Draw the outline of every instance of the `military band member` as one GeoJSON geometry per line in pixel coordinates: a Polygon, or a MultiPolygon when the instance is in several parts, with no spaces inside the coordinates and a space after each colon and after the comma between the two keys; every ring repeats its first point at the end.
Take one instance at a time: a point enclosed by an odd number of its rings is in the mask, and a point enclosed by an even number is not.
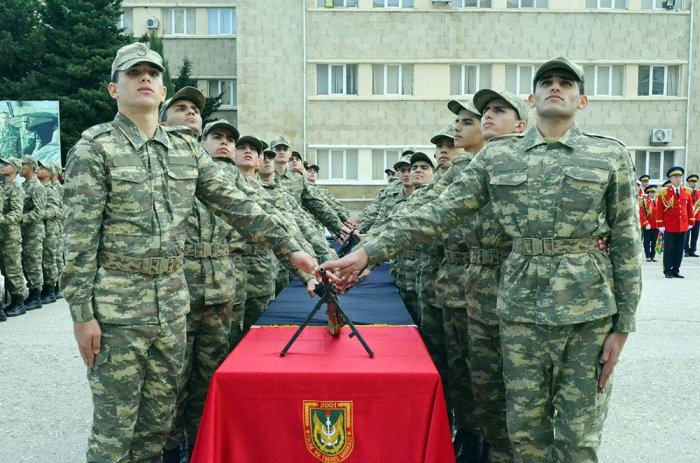
{"type": "Polygon", "coordinates": [[[655,260],[656,250],[656,242],[658,237],[659,231],[657,223],[657,210],[656,206],[657,200],[657,189],[656,185],[648,185],[645,190],[645,197],[640,198],[640,222],[643,234],[643,246],[647,262],[658,262],[655,260]]]}
{"type": "Polygon", "coordinates": [[[695,223],[692,229],[687,233],[687,237],[685,245],[685,257],[700,257],[696,252],[697,248],[698,236],[700,232],[700,191],[697,186],[698,178],[699,178],[697,174],[687,176],[686,181],[691,192],[691,202],[693,206],[693,210],[695,217],[695,223]]]}
{"type": "Polygon", "coordinates": [[[639,177],[639,198],[644,197],[646,193],[645,194],[646,189],[649,185],[650,180],[650,176],[647,174],[643,174],[643,175],[639,177]]]}
{"type": "Polygon", "coordinates": [[[682,181],[684,170],[681,166],[674,166],[667,171],[667,176],[670,180],[671,184],[659,193],[656,206],[657,214],[657,225],[660,231],[664,236],[663,271],[666,278],[685,278],[679,273],[683,255],[683,248],[686,241],[686,233],[692,229],[695,223],[691,192],[689,188],[682,186],[682,181]]]}

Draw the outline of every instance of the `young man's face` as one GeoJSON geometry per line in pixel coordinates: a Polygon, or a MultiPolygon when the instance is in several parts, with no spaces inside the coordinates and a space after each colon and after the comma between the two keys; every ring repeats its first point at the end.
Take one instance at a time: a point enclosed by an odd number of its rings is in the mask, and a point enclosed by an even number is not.
{"type": "Polygon", "coordinates": [[[503,99],[494,99],[487,103],[483,110],[481,121],[481,130],[482,136],[485,140],[489,140],[494,137],[514,133],[521,133],[525,127],[525,122],[518,119],[518,115],[515,109],[503,99]]]}
{"type": "Polygon", "coordinates": [[[307,172],[307,178],[311,183],[315,183],[318,177],[318,174],[315,169],[309,169],[307,172]]]}
{"type": "Polygon", "coordinates": [[[481,142],[482,138],[479,118],[475,115],[464,109],[459,112],[459,114],[455,122],[455,129],[454,144],[456,148],[462,149],[477,145],[481,142]]]}
{"type": "Polygon", "coordinates": [[[682,175],[674,175],[670,177],[671,183],[676,188],[681,186],[682,180],[682,175]]]}
{"type": "Polygon", "coordinates": [[[191,128],[200,135],[202,131],[202,119],[199,108],[193,102],[186,100],[178,100],[171,103],[165,113],[164,122],[169,126],[185,126],[191,128]]]}
{"type": "Polygon", "coordinates": [[[203,145],[205,150],[213,157],[224,157],[233,158],[233,153],[235,149],[235,145],[236,141],[233,133],[227,129],[221,128],[214,128],[208,133],[203,145]]]}
{"type": "Polygon", "coordinates": [[[112,82],[107,86],[111,97],[116,100],[120,109],[141,110],[146,110],[150,111],[157,108],[165,99],[167,90],[163,84],[161,71],[149,63],[140,63],[124,71],[119,71],[119,76],[117,84],[112,82]]]}
{"type": "Polygon", "coordinates": [[[295,156],[290,158],[289,163],[289,168],[292,170],[301,172],[302,170],[303,172],[303,164],[302,160],[295,156]]]}
{"type": "Polygon", "coordinates": [[[275,168],[274,167],[274,158],[271,158],[267,156],[264,156],[262,160],[261,166],[260,169],[260,174],[264,175],[268,175],[274,173],[275,168]]]}
{"type": "Polygon", "coordinates": [[[259,154],[255,148],[249,144],[245,143],[235,147],[234,163],[235,161],[236,166],[246,168],[252,168],[258,165],[259,154]]]}
{"type": "Polygon", "coordinates": [[[9,120],[10,118],[8,113],[0,113],[0,125],[4,126],[5,127],[9,125],[9,120]]]}
{"type": "Polygon", "coordinates": [[[33,173],[33,169],[30,165],[26,164],[22,164],[22,167],[20,173],[21,176],[25,177],[31,173],[32,171],[33,173]]]}
{"type": "Polygon", "coordinates": [[[454,140],[449,138],[441,138],[436,145],[435,156],[438,165],[443,163],[452,161],[459,152],[461,148],[456,148],[455,145],[454,140]]]}
{"type": "Polygon", "coordinates": [[[47,169],[43,167],[39,167],[36,172],[36,175],[39,180],[42,181],[50,180],[50,174],[47,169]]]}
{"type": "Polygon", "coordinates": [[[656,191],[652,191],[650,190],[647,194],[651,199],[655,199],[656,195],[656,191]]]}
{"type": "Polygon", "coordinates": [[[424,161],[417,161],[412,164],[411,169],[411,183],[415,186],[420,186],[428,184],[432,179],[434,175],[434,171],[432,167],[428,162],[424,161]]]}
{"type": "Polygon", "coordinates": [[[284,145],[277,145],[274,149],[276,156],[274,162],[278,164],[285,164],[289,162],[291,154],[291,147],[284,145]]]}
{"type": "Polygon", "coordinates": [[[536,109],[538,117],[557,118],[569,119],[575,116],[577,110],[584,110],[588,101],[586,95],[580,95],[579,84],[572,74],[565,71],[560,71],[554,70],[542,76],[535,85],[534,94],[529,95],[529,102],[531,107],[536,109]]]}
{"type": "Polygon", "coordinates": [[[411,169],[410,165],[406,164],[401,164],[398,169],[397,173],[401,181],[404,186],[411,186],[411,169]]]}
{"type": "Polygon", "coordinates": [[[648,180],[642,180],[641,182],[641,186],[643,189],[647,187],[648,186],[650,181],[648,180]]]}
{"type": "Polygon", "coordinates": [[[2,164],[1,171],[2,175],[4,176],[8,176],[13,175],[11,176],[16,176],[17,172],[17,170],[10,164],[2,164]]]}
{"type": "Polygon", "coordinates": [[[688,182],[688,186],[692,189],[696,189],[697,185],[697,181],[693,180],[688,182]]]}

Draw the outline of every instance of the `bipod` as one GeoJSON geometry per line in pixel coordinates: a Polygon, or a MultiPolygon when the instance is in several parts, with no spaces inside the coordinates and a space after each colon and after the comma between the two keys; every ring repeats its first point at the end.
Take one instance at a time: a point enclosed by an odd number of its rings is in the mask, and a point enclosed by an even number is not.
{"type": "Polygon", "coordinates": [[[307,317],[281,352],[280,356],[284,357],[290,348],[297,339],[301,333],[324,304],[328,305],[327,314],[329,318],[329,328],[333,336],[339,335],[341,326],[346,322],[353,332],[348,336],[351,338],[356,336],[370,357],[371,358],[375,355],[355,326],[339,304],[337,294],[325,271],[322,267],[319,272],[322,278],[322,282],[316,286],[316,292],[321,298],[307,317]]]}

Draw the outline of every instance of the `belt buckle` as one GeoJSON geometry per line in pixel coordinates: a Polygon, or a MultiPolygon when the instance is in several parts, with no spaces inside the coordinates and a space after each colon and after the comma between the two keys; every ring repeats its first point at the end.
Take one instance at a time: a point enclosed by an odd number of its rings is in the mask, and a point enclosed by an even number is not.
{"type": "MultiPolygon", "coordinates": [[[[543,247],[542,240],[537,238],[529,238],[525,240],[528,240],[530,244],[530,252],[529,254],[533,256],[542,255],[543,253],[543,247]]],[[[527,241],[526,242],[526,249],[527,251],[527,241]]]]}
{"type": "Polygon", "coordinates": [[[489,249],[489,260],[491,264],[498,264],[499,262],[499,254],[497,249],[489,249]]]}
{"type": "Polygon", "coordinates": [[[165,272],[169,273],[173,273],[177,269],[178,263],[178,257],[172,257],[168,259],[164,259],[166,262],[165,268],[165,272]]]}
{"type": "Polygon", "coordinates": [[[554,254],[554,239],[552,238],[544,238],[541,240],[542,244],[542,254],[546,256],[553,256],[554,254]]]}
{"type": "Polygon", "coordinates": [[[146,258],[145,265],[146,273],[152,275],[157,275],[165,272],[163,270],[167,271],[167,259],[159,258],[151,257],[153,258],[146,258]]]}

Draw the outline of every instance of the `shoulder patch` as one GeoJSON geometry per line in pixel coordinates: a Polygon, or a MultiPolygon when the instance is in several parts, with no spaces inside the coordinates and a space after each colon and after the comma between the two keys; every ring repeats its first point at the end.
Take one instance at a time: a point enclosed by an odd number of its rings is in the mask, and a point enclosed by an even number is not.
{"type": "Polygon", "coordinates": [[[582,132],[585,136],[597,138],[610,140],[618,143],[623,147],[627,148],[626,147],[625,143],[620,140],[610,136],[601,135],[588,132],[582,132]]]}
{"type": "Polygon", "coordinates": [[[106,133],[116,128],[112,121],[105,123],[99,124],[89,128],[82,132],[82,137],[89,140],[94,140],[98,136],[102,134],[106,133]]]}

